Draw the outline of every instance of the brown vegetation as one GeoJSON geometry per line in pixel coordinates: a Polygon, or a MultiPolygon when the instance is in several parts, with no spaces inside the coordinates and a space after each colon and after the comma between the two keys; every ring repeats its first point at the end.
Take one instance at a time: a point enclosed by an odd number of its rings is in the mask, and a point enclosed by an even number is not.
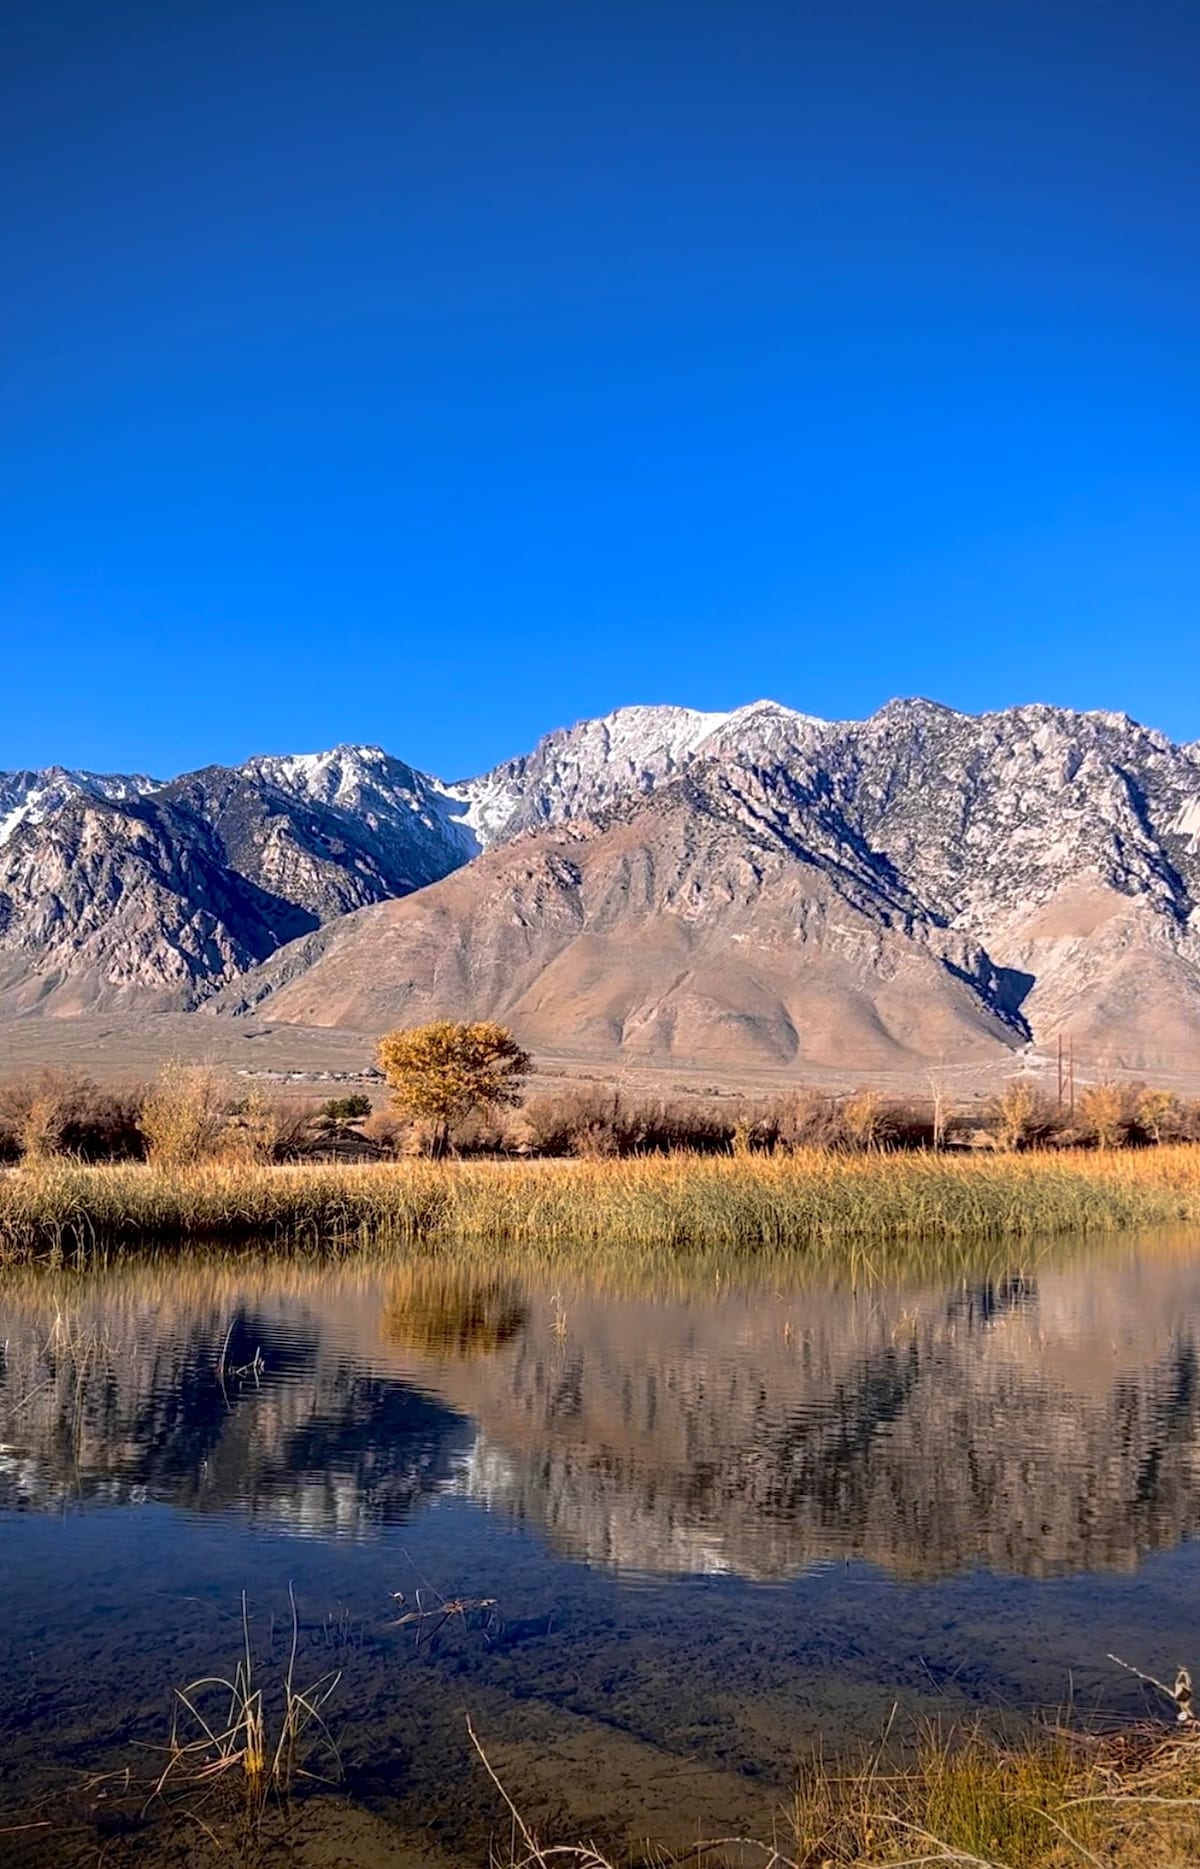
{"type": "MultiPolygon", "coordinates": [[[[794,1795],[769,1824],[761,1841],[737,1835],[696,1840],[686,1858],[700,1869],[737,1861],[767,1869],[934,1869],[1065,1869],[1086,1863],[1115,1869],[1173,1869],[1200,1856],[1200,1742],[1195,1725],[1171,1735],[1151,1723],[1106,1738],[1051,1725],[1006,1742],[990,1736],[980,1723],[954,1728],[927,1721],[911,1737],[890,1731],[857,1759],[811,1759],[801,1764],[794,1795]]],[[[468,1734],[507,1811],[508,1840],[492,1857],[501,1869],[550,1869],[551,1860],[579,1869],[610,1869],[620,1854],[605,1855],[595,1844],[543,1843],[500,1777],[468,1717],[468,1734]]]]}
{"type": "Polygon", "coordinates": [[[844,1097],[812,1089],[761,1098],[681,1091],[672,1096],[650,1096],[579,1082],[517,1102],[510,1056],[498,1075],[486,1064],[481,1082],[453,1084],[433,1108],[375,1108],[363,1092],[319,1102],[271,1095],[259,1084],[246,1091],[207,1067],[171,1064],[149,1085],[119,1090],[101,1088],[79,1072],[50,1069],[0,1088],[0,1163],[67,1157],[90,1162],[149,1159],[179,1167],[211,1160],[258,1162],[381,1160],[429,1155],[571,1158],[587,1161],[671,1154],[754,1155],[814,1149],[851,1153],[1076,1148],[1144,1148],[1200,1139],[1200,1104],[1140,1083],[1101,1082],[1080,1090],[1074,1111],[1060,1108],[1028,1079],[1017,1077],[990,1104],[955,1110],[936,1086],[929,1097],[892,1097],[866,1087],[844,1097]]]}
{"type": "Polygon", "coordinates": [[[150,1161],[166,1166],[189,1166],[216,1155],[226,1124],[221,1082],[216,1074],[200,1066],[168,1065],[144,1097],[139,1119],[150,1161]]]}
{"type": "Polygon", "coordinates": [[[99,1088],[92,1080],[81,1073],[64,1069],[47,1069],[31,1077],[0,1087],[0,1161],[24,1158],[35,1161],[59,1153],[85,1160],[139,1159],[145,1152],[145,1139],[139,1123],[144,1093],[99,1088]]]}

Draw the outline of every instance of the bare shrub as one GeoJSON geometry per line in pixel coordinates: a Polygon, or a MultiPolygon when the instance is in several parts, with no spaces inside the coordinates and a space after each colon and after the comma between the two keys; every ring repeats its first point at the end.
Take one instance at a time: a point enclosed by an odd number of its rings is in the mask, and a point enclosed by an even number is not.
{"type": "Polygon", "coordinates": [[[273,1155],[275,1160],[284,1161],[293,1159],[308,1152],[312,1144],[314,1135],[314,1110],[311,1103],[293,1098],[274,1102],[273,1109],[275,1136],[273,1155]]]}
{"type": "Polygon", "coordinates": [[[670,1100],[662,1099],[630,1107],[625,1127],[625,1137],[632,1145],[621,1152],[666,1153],[684,1149],[700,1153],[722,1153],[734,1147],[739,1125],[743,1125],[747,1152],[772,1148],[777,1135],[768,1112],[753,1106],[723,1104],[707,1099],[680,1097],[670,1100]]]}
{"type": "Polygon", "coordinates": [[[991,1114],[996,1127],[998,1145],[1009,1151],[1015,1151],[1047,1139],[1053,1132],[1056,1121],[1055,1112],[1045,1097],[1033,1084],[1022,1078],[1012,1079],[993,1104],[991,1114]]]}
{"type": "Polygon", "coordinates": [[[457,1155],[496,1154],[503,1148],[504,1129],[503,1116],[501,1112],[476,1111],[451,1126],[450,1143],[452,1152],[457,1155]]]}
{"type": "Polygon", "coordinates": [[[53,1093],[35,1093],[27,1105],[18,1129],[18,1141],[22,1156],[27,1161],[38,1161],[60,1152],[65,1125],[63,1109],[53,1093]]]}
{"type": "Polygon", "coordinates": [[[46,1071],[36,1077],[7,1085],[0,1093],[0,1119],[10,1140],[10,1152],[29,1161],[44,1159],[60,1150],[68,1120],[88,1082],[67,1073],[46,1071]]]}
{"type": "Polygon", "coordinates": [[[406,1158],[418,1158],[437,1155],[443,1146],[441,1131],[432,1119],[415,1118],[402,1125],[398,1138],[397,1153],[406,1158]]]}
{"type": "Polygon", "coordinates": [[[619,1092],[577,1087],[557,1095],[532,1098],[506,1130],[507,1145],[521,1152],[549,1156],[571,1155],[590,1160],[686,1150],[704,1153],[728,1152],[734,1143],[735,1129],[742,1124],[746,1148],[770,1147],[775,1131],[764,1132],[760,1113],[747,1104],[718,1103],[716,1099],[682,1096],[672,1099],[629,1100],[619,1092]]]}
{"type": "Polygon", "coordinates": [[[892,1149],[933,1149],[941,1147],[945,1140],[949,1125],[944,1103],[935,1100],[928,1102],[896,1098],[885,1101],[881,1114],[879,1128],[881,1142],[892,1149]]]}
{"type": "Polygon", "coordinates": [[[1082,1134],[1101,1148],[1119,1147],[1129,1141],[1136,1115],[1136,1096],[1125,1086],[1109,1080],[1087,1087],[1080,1096],[1077,1105],[1079,1125],[1082,1134]]]}
{"type": "Polygon", "coordinates": [[[529,1099],[520,1114],[520,1130],[531,1153],[550,1156],[576,1155],[588,1159],[623,1153],[622,1142],[628,1141],[627,1124],[619,1093],[606,1093],[584,1088],[575,1088],[553,1096],[545,1095],[529,1099]]]}
{"type": "Polygon", "coordinates": [[[833,1098],[815,1090],[803,1090],[781,1100],[776,1107],[776,1119],[779,1141],[786,1147],[834,1147],[843,1140],[843,1130],[838,1106],[833,1098]]]}
{"type": "Polygon", "coordinates": [[[145,1089],[99,1089],[93,1086],[86,1102],[68,1122],[64,1136],[64,1148],[86,1160],[106,1160],[141,1159],[145,1153],[145,1144],[139,1123],[145,1089]]]}
{"type": "MultiPolygon", "coordinates": [[[[800,1091],[776,1105],[774,1118],[781,1143],[790,1148],[915,1149],[937,1146],[936,1119],[932,1107],[921,1100],[887,1098],[874,1088],[864,1087],[840,1100],[815,1090],[800,1091]]],[[[942,1112],[943,1138],[949,1121],[942,1112]]]]}
{"type": "Polygon", "coordinates": [[[877,1091],[867,1088],[862,1088],[846,1099],[840,1106],[840,1121],[845,1141],[852,1147],[864,1149],[879,1145],[882,1139],[885,1108],[883,1099],[877,1091]]]}
{"type": "Polygon", "coordinates": [[[376,1110],[360,1124],[360,1133],[368,1140],[387,1153],[397,1155],[404,1153],[404,1145],[413,1125],[388,1110],[376,1110]]]}
{"type": "Polygon", "coordinates": [[[1134,1120],[1137,1128],[1145,1138],[1157,1144],[1182,1138],[1186,1120],[1185,1111],[1178,1096],[1171,1092],[1143,1086],[1136,1089],[1134,1112],[1134,1120]]]}
{"type": "Polygon", "coordinates": [[[10,1084],[0,1089],[0,1156],[36,1161],[57,1154],[69,1154],[88,1160],[132,1158],[142,1154],[142,1141],[138,1127],[139,1093],[102,1090],[89,1077],[71,1070],[47,1070],[35,1077],[10,1084]]]}
{"type": "Polygon", "coordinates": [[[141,1126],[151,1161],[183,1167],[212,1157],[219,1152],[226,1124],[224,1087],[218,1075],[208,1068],[174,1063],[167,1066],[149,1090],[142,1105],[141,1126]]]}
{"type": "Polygon", "coordinates": [[[571,1125],[568,1115],[568,1099],[561,1095],[540,1095],[530,1098],[511,1120],[509,1133],[515,1147],[523,1152],[547,1156],[564,1156],[570,1152],[571,1125]]]}
{"type": "Polygon", "coordinates": [[[636,1153],[641,1137],[641,1127],[635,1111],[625,1105],[619,1093],[579,1092],[570,1115],[569,1152],[587,1161],[636,1153]]]}
{"type": "Polygon", "coordinates": [[[226,1121],[220,1133],[218,1151],[223,1160],[259,1162],[274,1160],[277,1151],[280,1129],[277,1107],[260,1088],[256,1088],[229,1107],[226,1121]]]}
{"type": "Polygon", "coordinates": [[[751,1124],[745,1116],[740,1116],[735,1120],[731,1142],[732,1151],[735,1157],[745,1157],[751,1153],[751,1124]]]}

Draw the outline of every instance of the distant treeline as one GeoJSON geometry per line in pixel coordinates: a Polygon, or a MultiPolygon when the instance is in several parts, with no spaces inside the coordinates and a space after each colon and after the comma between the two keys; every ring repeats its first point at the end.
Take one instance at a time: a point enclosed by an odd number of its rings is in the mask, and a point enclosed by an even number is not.
{"type": "MultiPolygon", "coordinates": [[[[818,1148],[841,1152],[1079,1147],[1121,1148],[1200,1140],[1200,1104],[1143,1084],[1108,1082],[1086,1087],[1068,1111],[1018,1077],[990,1102],[962,1110],[940,1095],[898,1098],[867,1088],[839,1096],[808,1089],[755,1099],[695,1093],[650,1098],[582,1083],[532,1095],[516,1107],[458,1122],[450,1140],[458,1155],[601,1159],[685,1152],[732,1156],[818,1148]]],[[[0,1161],[12,1163],[64,1156],[87,1162],[154,1160],[180,1165],[210,1160],[280,1162],[314,1159],[385,1159],[426,1155],[433,1141],[430,1126],[375,1107],[363,1092],[320,1103],[273,1096],[261,1088],[235,1094],[228,1079],[209,1069],[171,1065],[151,1084],[107,1089],[77,1071],[49,1071],[0,1087],[0,1161]]]]}

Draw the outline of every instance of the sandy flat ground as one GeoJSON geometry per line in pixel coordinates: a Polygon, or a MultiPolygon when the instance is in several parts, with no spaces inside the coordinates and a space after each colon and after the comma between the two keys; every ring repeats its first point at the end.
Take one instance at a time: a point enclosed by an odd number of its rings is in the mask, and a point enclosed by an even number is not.
{"type": "MultiPolygon", "coordinates": [[[[202,1012],[194,1014],[97,1015],[68,1019],[32,1017],[0,1022],[0,1082],[46,1067],[74,1067],[105,1083],[145,1080],[173,1060],[208,1064],[233,1074],[285,1080],[298,1095],[346,1075],[356,1075],[372,1067],[376,1035],[335,1027],[306,1027],[249,1018],[224,1018],[202,1012]]],[[[722,1070],[711,1062],[640,1063],[573,1052],[565,1044],[561,1052],[537,1054],[534,1090],[564,1081],[623,1089],[634,1095],[714,1094],[774,1096],[785,1090],[811,1086],[837,1094],[868,1083],[886,1093],[929,1096],[936,1080],[951,1103],[960,1107],[991,1096],[1015,1075],[1028,1075],[1052,1095],[1057,1081],[1054,1056],[1032,1050],[999,1055],[994,1062],[928,1067],[917,1063],[908,1071],[881,1072],[877,1067],[858,1068],[851,1057],[838,1069],[799,1064],[789,1068],[722,1070]]],[[[1200,1068],[1152,1072],[1153,1082],[1186,1094],[1200,1094],[1200,1068]]],[[[1132,1073],[1106,1067],[1103,1060],[1078,1059],[1076,1080],[1081,1084],[1101,1076],[1128,1077],[1132,1073]]]]}

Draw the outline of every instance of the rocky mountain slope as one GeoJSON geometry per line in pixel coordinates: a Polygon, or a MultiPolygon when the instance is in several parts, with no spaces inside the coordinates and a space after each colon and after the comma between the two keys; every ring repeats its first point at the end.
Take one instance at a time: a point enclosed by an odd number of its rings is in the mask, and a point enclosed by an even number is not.
{"type": "Polygon", "coordinates": [[[208,768],[168,783],[62,772],[0,776],[0,1010],[57,1012],[141,1005],[261,1010],[272,1019],[365,1026],[438,1012],[494,1013],[512,1020],[530,1042],[648,1056],[772,1063],[860,1054],[863,1062],[973,1054],[1068,1032],[1121,1067],[1200,1057],[1200,747],[1178,745],[1122,716],[1031,706],[974,718],[925,701],[899,701],[862,723],[825,722],[766,701],[722,715],[669,707],[634,707],[548,735],[532,752],[474,780],[444,785],[369,747],[208,768]]]}
{"type": "Polygon", "coordinates": [[[1004,1012],[1003,985],[978,945],[928,923],[900,887],[881,884],[855,851],[825,832],[821,850],[798,850],[782,807],[745,775],[737,789],[722,787],[711,773],[678,781],[630,810],[519,835],[428,890],[347,916],[235,984],[220,1003],[242,1010],[268,996],[268,1017],[303,1024],[336,1023],[371,1031],[470,1009],[511,1023],[533,1046],[732,1064],[836,1063],[849,1052],[864,1064],[891,1067],[903,1056],[973,1056],[1025,1038],[1019,1019],[1004,1012]]]}
{"type": "Polygon", "coordinates": [[[0,781],[0,803],[13,796],[0,847],[0,1004],[9,1012],[36,1008],[59,1015],[95,1008],[193,1007],[221,985],[333,916],[416,889],[469,859],[479,845],[450,813],[461,808],[422,776],[376,749],[339,748],[327,754],[289,759],[256,759],[239,768],[209,767],[166,784],[71,774],[22,774],[0,781]]]}

